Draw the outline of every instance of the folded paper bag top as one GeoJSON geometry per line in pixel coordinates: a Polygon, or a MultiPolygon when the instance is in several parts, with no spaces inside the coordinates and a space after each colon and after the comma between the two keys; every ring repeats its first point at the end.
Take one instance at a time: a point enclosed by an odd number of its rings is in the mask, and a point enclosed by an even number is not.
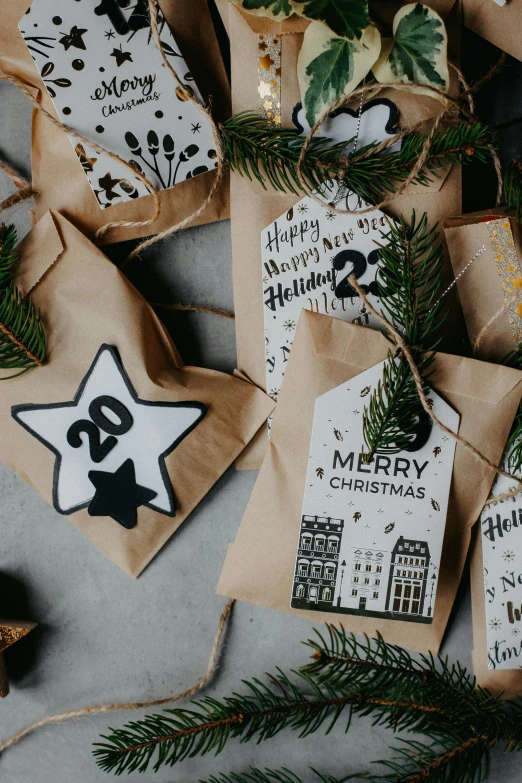
{"type": "MultiPolygon", "coordinates": [[[[2,23],[0,31],[0,69],[23,80],[37,94],[43,108],[62,120],[94,141],[141,166],[164,188],[175,179],[176,185],[160,191],[161,214],[153,224],[112,229],[103,236],[104,244],[150,235],[163,230],[193,213],[205,200],[215,178],[213,150],[207,156],[209,132],[198,110],[176,92],[177,84],[160,66],[161,60],[154,41],[148,35],[146,15],[142,1],[124,10],[114,9],[126,26],[123,13],[134,18],[132,31],[119,30],[102,11],[103,4],[88,3],[74,24],[80,9],[78,3],[48,2],[37,0],[0,0],[2,23]],[[85,101],[92,105],[91,124],[85,124],[85,101]],[[88,73],[100,80],[97,89],[87,80],[88,73]],[[133,144],[140,124],[141,138],[133,144]],[[17,27],[21,21],[26,41],[17,27]],[[150,122],[147,122],[146,108],[150,106],[150,122]],[[148,58],[141,58],[148,46],[148,58]],[[143,115],[137,123],[135,113],[143,115]],[[122,143],[124,135],[130,140],[122,143]]],[[[34,111],[32,141],[32,184],[37,193],[34,212],[39,219],[50,207],[59,211],[91,238],[108,221],[145,222],[154,212],[153,198],[149,194],[137,199],[138,191],[129,185],[127,168],[118,174],[112,162],[76,143],[38,111],[34,111]],[[93,190],[86,175],[93,180],[93,190]],[[101,203],[111,208],[106,212],[101,203]]],[[[167,50],[180,63],[185,61],[175,56],[177,48],[188,65],[177,75],[185,81],[194,80],[207,104],[211,96],[214,120],[222,121],[230,114],[230,90],[206,0],[161,0],[161,9],[174,35],[176,47],[168,43],[167,34],[161,36],[167,50]]],[[[228,175],[204,212],[194,223],[206,223],[228,218],[228,175]]]]}
{"type": "Polygon", "coordinates": [[[2,384],[0,459],[16,472],[128,574],[137,577],[250,440],[272,410],[273,403],[256,387],[231,375],[183,365],[172,341],[146,301],[107,258],[64,218],[53,211],[42,218],[20,246],[21,257],[17,282],[25,294],[29,291],[41,311],[49,348],[44,366],[2,384]]]}
{"type": "MultiPolygon", "coordinates": [[[[230,545],[218,588],[218,593],[296,615],[303,615],[313,621],[342,623],[348,630],[373,636],[379,631],[387,641],[422,651],[439,649],[465,561],[471,530],[489,493],[494,471],[486,468],[459,443],[456,448],[433,622],[417,626],[410,622],[332,612],[304,611],[290,607],[295,564],[316,399],[386,358],[389,344],[378,332],[308,311],[302,312],[272,426],[270,446],[235,541],[230,545]]],[[[459,434],[474,444],[492,461],[498,463],[522,392],[522,373],[511,369],[445,354],[437,354],[432,386],[460,417],[459,434]]],[[[393,534],[401,535],[398,525],[393,534]]]]}

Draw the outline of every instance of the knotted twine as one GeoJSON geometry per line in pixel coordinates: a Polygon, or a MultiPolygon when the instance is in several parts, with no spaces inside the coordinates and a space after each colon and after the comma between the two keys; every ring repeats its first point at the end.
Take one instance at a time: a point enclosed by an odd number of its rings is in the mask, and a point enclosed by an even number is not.
{"type": "Polygon", "coordinates": [[[509,492],[498,496],[491,495],[484,505],[488,506],[514,496],[522,492],[522,479],[504,470],[490,460],[478,449],[459,434],[454,432],[438,419],[431,408],[426,394],[423,387],[423,380],[415,361],[411,348],[395,326],[380,314],[369,301],[354,275],[352,273],[349,278],[350,285],[354,287],[365,306],[373,315],[380,324],[392,337],[395,343],[408,363],[414,380],[419,399],[424,410],[437,427],[460,444],[474,455],[483,465],[492,470],[497,474],[502,475],[515,482],[516,488],[509,492]]]}
{"type": "Polygon", "coordinates": [[[204,688],[213,677],[216,671],[221,642],[228,620],[236,600],[231,598],[226,605],[220,617],[213,643],[207,669],[203,677],[192,687],[176,695],[146,702],[132,702],[120,704],[112,704],[86,707],[67,711],[40,719],[19,732],[4,742],[0,744],[0,754],[34,731],[47,725],[63,722],[72,718],[108,713],[118,711],[132,710],[155,707],[181,700],[192,696],[204,688]]]}

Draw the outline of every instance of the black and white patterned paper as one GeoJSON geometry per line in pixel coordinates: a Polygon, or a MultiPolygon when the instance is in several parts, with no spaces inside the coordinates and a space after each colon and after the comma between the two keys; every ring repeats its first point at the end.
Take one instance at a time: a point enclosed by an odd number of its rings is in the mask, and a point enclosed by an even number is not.
{"type": "MultiPolygon", "coordinates": [[[[158,190],[169,188],[181,181],[215,168],[216,156],[210,125],[191,101],[187,100],[164,65],[151,33],[147,0],[34,0],[20,24],[21,32],[62,121],[83,135],[126,160],[143,173],[158,190]]],[[[71,137],[71,141],[100,206],[104,208],[148,194],[146,186],[124,166],[80,143],[71,137]]],[[[164,50],[177,74],[199,101],[200,96],[172,34],[164,19],[160,15],[159,28],[164,50]]]]}

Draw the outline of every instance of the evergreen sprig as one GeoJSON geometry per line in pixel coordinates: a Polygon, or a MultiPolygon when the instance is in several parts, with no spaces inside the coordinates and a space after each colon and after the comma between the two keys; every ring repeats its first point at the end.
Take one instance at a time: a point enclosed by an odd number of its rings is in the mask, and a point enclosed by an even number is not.
{"type": "MultiPolygon", "coordinates": [[[[508,460],[508,470],[513,473],[517,473],[522,471],[522,401],[521,401],[514,419],[506,447],[509,451],[508,460]]],[[[503,363],[506,365],[515,369],[522,370],[522,343],[519,343],[514,350],[508,353],[504,358],[503,363]]]]}
{"type": "MultiPolygon", "coordinates": [[[[390,729],[423,735],[425,741],[404,737],[393,759],[374,762],[384,770],[383,774],[361,773],[344,778],[386,783],[477,783],[488,776],[490,748],[501,744],[506,751],[522,750],[521,702],[507,702],[476,686],[475,680],[460,664],[450,665],[447,659],[424,654],[415,659],[406,651],[381,639],[360,641],[342,629],[327,625],[325,634],[319,633],[305,644],[312,650],[312,661],[293,674],[293,681],[280,670],[265,683],[255,679],[243,683],[247,690],[245,696],[235,693],[219,701],[209,697],[193,703],[193,709],[174,709],[130,723],[104,737],[104,742],[96,744],[94,754],[101,769],[117,773],[146,771],[154,758],[154,769],[213,751],[218,755],[235,737],[242,742],[270,739],[285,728],[295,729],[302,738],[320,730],[329,733],[342,715],[346,732],[354,715],[372,715],[373,723],[390,729]]],[[[286,769],[275,770],[250,768],[247,772],[211,776],[209,783],[301,783],[297,775],[286,769]]],[[[336,783],[335,778],[315,772],[322,783],[336,783]]]]}
{"type": "MultiPolygon", "coordinates": [[[[377,281],[382,310],[388,321],[402,334],[410,348],[419,371],[424,381],[428,384],[441,329],[445,320],[442,313],[444,303],[441,296],[443,253],[441,245],[437,238],[436,227],[430,228],[425,213],[418,222],[414,211],[409,223],[401,216],[395,223],[389,222],[389,232],[383,232],[383,242],[379,246],[379,267],[377,281]]],[[[363,413],[363,434],[365,442],[364,460],[371,463],[376,453],[394,454],[408,449],[421,425],[428,428],[431,424],[420,402],[414,378],[406,358],[396,350],[390,350],[383,371],[383,377],[375,388],[363,413]]]]}
{"type": "Polygon", "coordinates": [[[46,350],[45,334],[41,323],[39,311],[29,297],[24,297],[14,284],[12,279],[14,266],[18,257],[15,249],[17,237],[15,227],[2,225],[0,229],[0,370],[6,370],[14,374],[0,376],[0,380],[6,380],[19,376],[43,363],[46,350]]]}
{"type": "Polygon", "coordinates": [[[503,179],[503,200],[508,208],[515,211],[517,219],[520,220],[522,212],[522,162],[514,157],[507,167],[503,179]]]}
{"type": "MultiPolygon", "coordinates": [[[[353,138],[330,146],[331,142],[327,137],[314,136],[307,150],[302,168],[302,175],[309,189],[318,189],[327,178],[343,176],[348,189],[369,203],[377,203],[390,193],[396,192],[397,186],[408,177],[419,157],[426,138],[417,132],[404,138],[399,152],[371,155],[371,151],[378,146],[376,142],[362,147],[352,154],[342,154],[354,142],[353,138]]],[[[302,195],[303,188],[297,176],[296,167],[305,139],[293,130],[271,126],[262,118],[252,112],[243,112],[227,120],[221,127],[225,158],[232,169],[251,180],[255,179],[266,189],[267,182],[277,190],[302,195]]],[[[486,161],[489,157],[492,140],[489,132],[483,124],[477,122],[470,125],[464,124],[435,133],[425,165],[413,180],[414,184],[427,185],[449,164],[467,164],[474,160],[486,161]]]]}

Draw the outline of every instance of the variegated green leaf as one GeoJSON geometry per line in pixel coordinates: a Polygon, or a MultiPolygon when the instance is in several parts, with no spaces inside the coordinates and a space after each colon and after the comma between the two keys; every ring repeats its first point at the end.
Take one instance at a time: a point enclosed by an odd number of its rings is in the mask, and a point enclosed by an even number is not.
{"type": "Polygon", "coordinates": [[[325,23],[336,35],[350,39],[360,39],[369,22],[368,0],[291,0],[296,13],[309,19],[325,23]]]}
{"type": "Polygon", "coordinates": [[[337,99],[353,90],[366,76],[379,56],[381,43],[380,33],[375,27],[369,26],[364,30],[360,40],[350,40],[333,34],[322,22],[312,22],[307,28],[298,61],[298,75],[301,94],[308,123],[312,126],[325,110],[337,99]]]}
{"type": "Polygon", "coordinates": [[[393,26],[394,40],[383,45],[381,55],[372,70],[375,77],[380,83],[413,83],[432,86],[445,94],[449,86],[449,75],[447,61],[447,36],[444,22],[434,10],[419,3],[413,3],[405,6],[399,10],[394,19],[393,26]]]}
{"type": "Polygon", "coordinates": [[[291,0],[231,0],[235,5],[252,14],[271,18],[277,21],[281,21],[289,17],[294,11],[291,0]]]}

